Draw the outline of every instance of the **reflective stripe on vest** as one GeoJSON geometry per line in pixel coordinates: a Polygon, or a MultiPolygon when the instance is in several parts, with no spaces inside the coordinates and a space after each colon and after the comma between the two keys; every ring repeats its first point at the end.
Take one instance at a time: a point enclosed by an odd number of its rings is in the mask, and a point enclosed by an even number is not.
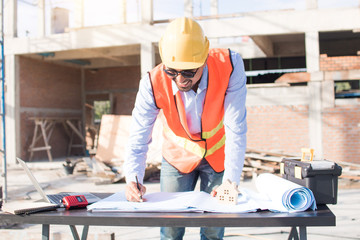
{"type": "Polygon", "coordinates": [[[223,127],[223,118],[216,127],[212,130],[208,132],[202,132],[202,137],[205,139],[211,138],[213,136],[223,127]]]}
{"type": "Polygon", "coordinates": [[[202,158],[210,155],[222,147],[225,143],[226,138],[224,134],[223,136],[220,141],[219,141],[213,146],[209,149],[207,151],[196,143],[188,139],[177,136],[167,127],[164,127],[163,131],[166,136],[179,146],[189,151],[202,158]],[[206,151],[206,155],[205,152],[205,150],[206,151]]]}
{"type": "Polygon", "coordinates": [[[202,158],[204,157],[206,150],[207,149],[203,148],[197,144],[197,143],[185,138],[175,135],[170,129],[170,128],[164,126],[163,130],[165,135],[180,147],[181,147],[193,153],[199,157],[202,158]]]}

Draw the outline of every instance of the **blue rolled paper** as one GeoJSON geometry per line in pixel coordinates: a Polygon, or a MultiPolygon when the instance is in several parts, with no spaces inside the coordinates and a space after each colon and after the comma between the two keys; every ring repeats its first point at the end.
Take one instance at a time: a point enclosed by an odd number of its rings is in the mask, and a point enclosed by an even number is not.
{"type": "Polygon", "coordinates": [[[316,209],[316,202],[313,194],[311,190],[307,188],[272,174],[268,173],[264,173],[259,175],[256,180],[256,186],[260,193],[264,194],[272,202],[267,205],[269,209],[274,211],[289,212],[293,212],[304,211],[310,208],[314,210],[316,209]]]}

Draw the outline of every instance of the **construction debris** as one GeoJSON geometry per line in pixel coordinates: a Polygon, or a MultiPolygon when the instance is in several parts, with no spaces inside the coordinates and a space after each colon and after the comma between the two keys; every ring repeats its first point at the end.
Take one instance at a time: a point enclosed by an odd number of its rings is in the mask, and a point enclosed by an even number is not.
{"type": "Polygon", "coordinates": [[[342,175],[339,176],[340,178],[347,179],[351,181],[360,181],[360,164],[349,163],[345,162],[337,162],[338,164],[342,166],[342,175]]]}
{"type": "MultiPolygon", "coordinates": [[[[88,177],[95,178],[95,185],[118,183],[125,182],[125,177],[122,172],[122,163],[114,166],[105,163],[99,160],[94,156],[90,157],[85,157],[74,160],[67,159],[65,164],[63,164],[65,169],[66,173],[69,174],[69,169],[68,171],[69,166],[73,168],[72,170],[76,173],[85,173],[88,177]]],[[[159,182],[160,178],[160,163],[147,163],[145,171],[144,181],[155,182],[159,182]]]]}
{"type": "MultiPolygon", "coordinates": [[[[71,161],[71,164],[68,159],[66,164],[75,167],[75,172],[83,172],[89,177],[97,178],[98,179],[94,184],[108,184],[120,182],[124,182],[125,181],[122,170],[123,161],[104,162],[98,159],[94,154],[89,157],[85,157],[71,161]]],[[[245,161],[242,176],[243,179],[249,179],[263,172],[278,173],[280,172],[280,168],[279,164],[283,157],[291,157],[290,155],[273,152],[268,152],[251,149],[247,149],[245,156],[245,161]]],[[[158,161],[151,161],[155,155],[161,159],[161,154],[154,154],[147,163],[145,172],[144,181],[153,182],[158,182],[160,179],[160,175],[161,163],[158,161]]]]}
{"type": "MultiPolygon", "coordinates": [[[[84,173],[88,176],[96,179],[95,184],[99,185],[102,184],[108,184],[124,182],[125,180],[122,170],[123,161],[117,161],[113,164],[105,163],[99,160],[93,154],[92,156],[71,160],[67,159],[66,164],[74,167],[74,172],[80,173],[84,173]]],[[[250,179],[262,173],[266,172],[276,174],[280,174],[280,164],[279,164],[284,157],[295,157],[297,156],[281,153],[257,150],[253,149],[246,149],[245,159],[242,176],[242,179],[250,179]]],[[[351,182],[360,182],[360,165],[351,163],[341,162],[337,162],[342,168],[342,175],[338,177],[351,182]]],[[[161,163],[157,161],[151,161],[147,163],[145,172],[144,181],[151,182],[160,182],[160,175],[161,163]]]]}
{"type": "Polygon", "coordinates": [[[247,178],[251,178],[261,173],[262,173],[266,172],[276,174],[280,172],[280,166],[279,164],[284,157],[294,157],[290,155],[274,152],[264,151],[253,149],[247,148],[246,151],[245,155],[245,159],[242,178],[246,179],[247,178]]]}

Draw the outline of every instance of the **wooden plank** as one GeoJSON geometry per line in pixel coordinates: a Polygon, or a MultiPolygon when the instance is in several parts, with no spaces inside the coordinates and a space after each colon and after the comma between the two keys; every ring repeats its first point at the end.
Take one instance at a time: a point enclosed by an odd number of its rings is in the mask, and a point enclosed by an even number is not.
{"type": "Polygon", "coordinates": [[[335,161],[337,164],[350,166],[353,167],[360,168],[360,164],[345,162],[339,161],[335,161]]]}
{"type": "MultiPolygon", "coordinates": [[[[45,129],[47,133],[48,131],[49,133],[49,140],[50,138],[52,133],[55,123],[54,123],[47,125],[45,129]],[[51,128],[52,126],[52,129],[50,129],[51,128]],[[49,132],[49,128],[50,130],[49,132]]],[[[35,143],[39,141],[42,137],[43,136],[37,136],[36,140],[33,142],[35,143]]],[[[37,124],[36,126],[38,126],[37,124]]]]}
{"type": "Polygon", "coordinates": [[[271,172],[275,172],[275,170],[275,169],[277,169],[272,166],[265,166],[260,162],[258,163],[254,161],[250,160],[247,161],[247,162],[249,166],[253,167],[254,168],[265,170],[271,172]]]}
{"type": "Polygon", "coordinates": [[[40,126],[40,127],[43,137],[46,148],[47,147],[50,147],[50,148],[48,149],[46,149],[49,160],[49,161],[53,161],[52,156],[50,150],[51,148],[49,144],[48,139],[49,141],[49,138],[46,133],[45,129],[45,125],[46,123],[47,122],[43,121],[40,126]]]}
{"type": "Polygon", "coordinates": [[[32,140],[32,144],[31,142],[29,149],[30,153],[29,161],[31,161],[33,156],[33,151],[30,151],[30,149],[34,147],[37,140],[36,141],[37,137],[38,124],[35,124],[34,132],[32,140]]]}
{"type": "Polygon", "coordinates": [[[356,180],[360,180],[360,176],[356,176],[346,175],[341,175],[338,177],[343,178],[356,180]]]}
{"type": "Polygon", "coordinates": [[[75,133],[76,134],[77,134],[80,139],[84,142],[85,142],[85,138],[84,137],[81,133],[73,124],[70,120],[66,120],[66,122],[75,133]]]}
{"type": "Polygon", "coordinates": [[[50,150],[51,148],[51,146],[46,146],[42,147],[30,148],[29,149],[30,152],[37,151],[50,150]]]}
{"type": "Polygon", "coordinates": [[[64,128],[66,134],[69,138],[70,140],[71,136],[71,130],[70,132],[69,128],[65,122],[62,122],[62,124],[64,128]]]}
{"type": "MultiPolygon", "coordinates": [[[[98,140],[98,145],[96,153],[96,158],[103,162],[110,163],[115,163],[117,166],[122,163],[125,159],[125,155],[126,147],[130,133],[131,120],[131,116],[127,115],[103,115],[101,122],[98,140]]],[[[161,162],[162,132],[162,124],[159,118],[155,123],[152,134],[152,141],[149,146],[149,150],[147,154],[147,163],[161,162]]]]}

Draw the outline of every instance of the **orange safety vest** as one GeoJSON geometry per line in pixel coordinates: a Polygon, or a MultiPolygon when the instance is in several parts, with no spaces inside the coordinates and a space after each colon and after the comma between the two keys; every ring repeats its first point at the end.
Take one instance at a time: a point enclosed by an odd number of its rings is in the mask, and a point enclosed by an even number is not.
{"type": "Polygon", "coordinates": [[[163,114],[162,118],[164,127],[163,133],[164,137],[162,152],[163,156],[170,164],[183,173],[189,173],[196,168],[204,157],[216,172],[220,172],[224,170],[224,162],[225,156],[224,152],[225,142],[225,132],[223,124],[224,112],[224,99],[230,76],[233,70],[230,53],[230,50],[222,49],[211,49],[207,60],[208,72],[208,83],[201,120],[202,133],[194,134],[190,133],[187,123],[185,109],[180,93],[178,91],[174,96],[172,89],[172,80],[163,70],[163,64],[160,64],[151,71],[149,73],[151,83],[156,106],[161,109],[163,114]]]}

